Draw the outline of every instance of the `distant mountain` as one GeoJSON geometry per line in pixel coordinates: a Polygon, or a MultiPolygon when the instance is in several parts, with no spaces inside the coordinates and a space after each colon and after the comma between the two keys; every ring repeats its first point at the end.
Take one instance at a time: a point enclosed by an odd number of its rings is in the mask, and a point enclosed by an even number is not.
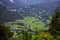
{"type": "Polygon", "coordinates": [[[13,21],[17,19],[21,19],[19,18],[23,19],[22,18],[17,12],[12,12],[8,10],[6,10],[8,9],[0,5],[0,21],[4,22],[8,22],[13,21]]]}
{"type": "Polygon", "coordinates": [[[27,16],[31,16],[43,19],[45,19],[43,17],[43,15],[47,21],[46,17],[47,18],[49,17],[45,15],[48,13],[46,12],[41,11],[43,12],[42,14],[38,12],[41,12],[37,10],[35,11],[32,9],[26,8],[28,9],[23,9],[19,11],[10,11],[6,8],[0,5],[0,21],[5,22],[10,22],[14,21],[18,19],[22,19],[27,16]],[[27,10],[28,10],[28,11],[27,12],[27,10]],[[33,11],[35,12],[32,12],[33,11]],[[43,14],[44,12],[44,15],[43,14]],[[41,18],[41,17],[42,17],[43,18],[41,18]]]}
{"type": "Polygon", "coordinates": [[[51,2],[47,3],[43,3],[32,5],[30,5],[31,8],[39,10],[46,10],[51,13],[53,11],[58,8],[60,8],[60,3],[59,5],[60,2],[58,1],[54,2],[49,3],[51,2]]]}
{"type": "Polygon", "coordinates": [[[1,5],[10,9],[19,9],[24,7],[26,5],[21,2],[17,0],[15,0],[12,2],[9,0],[0,0],[1,3],[0,4],[1,5]]]}
{"type": "Polygon", "coordinates": [[[59,1],[54,1],[53,3],[53,1],[50,3],[51,2],[47,3],[39,3],[34,5],[30,5],[26,8],[23,9],[25,13],[26,17],[27,15],[36,17],[41,18],[42,16],[42,19],[46,20],[50,19],[48,17],[53,15],[56,9],[59,8],[60,8],[60,6],[59,1]]]}
{"type": "Polygon", "coordinates": [[[59,5],[60,1],[53,1],[55,0],[51,1],[44,3],[45,2],[41,3],[38,3],[33,5],[32,3],[32,5],[28,5],[27,7],[27,5],[22,2],[24,1],[18,0],[13,0],[15,1],[8,0],[4,1],[6,0],[0,0],[0,21],[9,22],[9,21],[13,21],[18,19],[22,19],[27,16],[31,16],[36,17],[43,20],[49,20],[49,16],[51,16],[54,12],[56,8],[60,8],[60,3],[59,5]]]}
{"type": "MultiPolygon", "coordinates": [[[[17,9],[18,11],[18,9],[26,7],[30,5],[34,5],[41,4],[44,5],[46,2],[46,4],[54,2],[58,2],[58,4],[60,4],[60,0],[32,0],[34,1],[30,0],[0,0],[0,5],[2,5],[10,9],[17,9]]],[[[40,5],[40,6],[41,6],[42,5],[40,5]]]]}
{"type": "MultiPolygon", "coordinates": [[[[34,1],[30,0],[22,0],[22,1],[23,3],[28,5],[32,5],[40,3],[50,3],[48,2],[52,3],[50,2],[60,1],[58,0],[32,0],[34,1]]],[[[20,0],[20,1],[21,1],[21,0],[20,0]]]]}

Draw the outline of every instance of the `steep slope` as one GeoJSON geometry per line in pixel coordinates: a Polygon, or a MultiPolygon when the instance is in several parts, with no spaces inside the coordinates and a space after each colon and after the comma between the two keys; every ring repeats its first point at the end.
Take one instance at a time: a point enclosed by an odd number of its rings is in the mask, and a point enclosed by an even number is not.
{"type": "Polygon", "coordinates": [[[0,5],[0,21],[5,22],[13,21],[17,19],[22,18],[18,13],[9,11],[10,10],[6,10],[8,9],[0,5]]]}
{"type": "Polygon", "coordinates": [[[12,0],[14,1],[10,0],[12,1],[8,0],[0,0],[1,4],[0,2],[0,5],[4,5],[3,6],[8,8],[11,9],[19,9],[24,7],[26,5],[21,2],[22,1],[16,0],[12,0]]]}
{"type": "Polygon", "coordinates": [[[45,20],[49,20],[49,16],[50,16],[55,12],[53,11],[57,8],[60,8],[60,3],[59,5],[60,1],[56,1],[49,3],[51,2],[45,3],[39,3],[34,5],[30,5],[26,7],[25,6],[24,4],[19,1],[15,0],[14,0],[13,4],[11,1],[7,0],[8,1],[1,0],[0,1],[3,1],[1,2],[3,3],[0,2],[0,21],[9,22],[9,21],[13,21],[18,19],[22,19],[27,16],[31,16],[39,18],[45,20]],[[22,8],[21,9],[21,7],[22,7],[22,8]],[[16,10],[15,11],[15,9],[16,9],[16,10]],[[18,10],[18,11],[17,12],[17,10],[18,10]]]}

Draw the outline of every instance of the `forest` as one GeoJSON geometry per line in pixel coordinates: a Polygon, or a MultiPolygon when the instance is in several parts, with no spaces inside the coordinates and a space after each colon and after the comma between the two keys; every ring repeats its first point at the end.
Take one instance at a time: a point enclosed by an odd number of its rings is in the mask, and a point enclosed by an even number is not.
{"type": "Polygon", "coordinates": [[[0,40],[60,40],[60,9],[58,9],[54,12],[56,13],[51,16],[53,17],[49,17],[50,19],[51,20],[47,20],[45,21],[41,19],[35,18],[37,17],[31,17],[33,16],[29,17],[31,16],[27,16],[23,19],[18,20],[11,22],[6,22],[8,23],[4,22],[0,22],[0,40]]]}

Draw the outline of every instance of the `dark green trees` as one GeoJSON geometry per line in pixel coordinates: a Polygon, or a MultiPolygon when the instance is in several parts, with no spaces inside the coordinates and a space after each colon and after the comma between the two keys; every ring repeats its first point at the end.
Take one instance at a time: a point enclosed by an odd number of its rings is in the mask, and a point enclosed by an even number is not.
{"type": "Polygon", "coordinates": [[[49,31],[51,34],[52,35],[56,37],[56,36],[60,35],[60,10],[58,10],[54,13],[56,14],[52,16],[52,19],[50,25],[51,26],[49,30],[49,31]]]}
{"type": "Polygon", "coordinates": [[[10,30],[9,26],[7,26],[7,24],[0,22],[0,40],[7,40],[11,37],[12,37],[13,34],[10,30]]]}

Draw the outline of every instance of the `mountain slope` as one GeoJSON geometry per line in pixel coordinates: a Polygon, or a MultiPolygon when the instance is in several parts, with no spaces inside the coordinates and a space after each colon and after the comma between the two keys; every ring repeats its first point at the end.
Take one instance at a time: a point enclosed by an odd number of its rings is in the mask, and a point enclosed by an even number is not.
{"type": "Polygon", "coordinates": [[[0,4],[1,5],[10,9],[19,9],[24,7],[26,5],[21,2],[17,0],[15,0],[12,2],[9,0],[0,0],[1,3],[0,4]]]}
{"type": "Polygon", "coordinates": [[[0,5],[0,21],[5,22],[13,21],[17,19],[22,18],[18,13],[9,11],[10,10],[6,10],[8,9],[0,5]]]}
{"type": "Polygon", "coordinates": [[[4,0],[0,0],[4,2],[1,4],[1,2],[0,2],[0,21],[9,22],[9,21],[13,21],[18,19],[23,19],[24,17],[26,17],[26,16],[33,16],[33,17],[36,17],[44,20],[49,20],[49,16],[51,16],[54,12],[56,8],[60,8],[60,4],[59,3],[60,3],[60,1],[54,1],[54,2],[51,2],[51,3],[49,2],[49,3],[39,3],[34,5],[29,5],[29,6],[25,7],[25,5],[23,3],[21,4],[21,2],[16,0],[14,1],[15,3],[12,3],[9,0],[5,1],[4,0]],[[9,5],[7,6],[7,5],[9,5]],[[17,11],[17,10],[19,10],[17,11]],[[20,2],[20,3],[19,2],[20,2]],[[5,3],[6,3],[6,4],[5,3]],[[4,5],[5,4],[5,5],[4,5]],[[12,5],[12,6],[11,5],[12,5]],[[22,6],[23,6],[23,7],[22,6]],[[22,8],[21,8],[22,7],[22,8]],[[16,10],[15,10],[16,9],[16,10]]]}

